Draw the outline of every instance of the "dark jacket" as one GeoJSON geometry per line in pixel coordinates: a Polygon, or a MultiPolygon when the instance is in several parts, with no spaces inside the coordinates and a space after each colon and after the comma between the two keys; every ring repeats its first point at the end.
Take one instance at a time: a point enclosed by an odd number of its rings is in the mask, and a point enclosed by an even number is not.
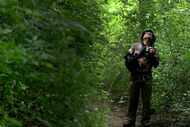
{"type": "MultiPolygon", "coordinates": [[[[158,53],[157,51],[156,55],[150,55],[145,53],[140,54],[142,55],[135,56],[132,51],[132,50],[135,49],[136,44],[137,45],[142,45],[143,49],[144,47],[144,45],[140,42],[136,43],[134,43],[127,53],[124,58],[125,58],[125,64],[128,69],[131,73],[132,78],[133,77],[138,77],[139,79],[139,75],[141,77],[145,75],[150,75],[151,77],[152,67],[156,68],[157,66],[158,68],[159,62],[159,58],[158,53]],[[145,57],[147,61],[147,62],[146,66],[140,66],[137,60],[137,59],[141,57],[145,57]]],[[[144,52],[144,50],[142,51],[144,52]]]]}

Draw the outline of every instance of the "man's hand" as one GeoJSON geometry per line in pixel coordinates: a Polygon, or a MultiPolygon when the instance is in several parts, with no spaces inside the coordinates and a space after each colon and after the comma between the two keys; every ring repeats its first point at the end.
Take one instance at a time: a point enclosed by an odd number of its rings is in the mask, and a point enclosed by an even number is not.
{"type": "Polygon", "coordinates": [[[156,49],[155,48],[151,48],[150,47],[149,52],[151,55],[155,55],[156,53],[156,49]]]}
{"type": "Polygon", "coordinates": [[[144,57],[142,57],[138,59],[138,62],[140,66],[147,64],[146,63],[146,58],[144,57]]]}

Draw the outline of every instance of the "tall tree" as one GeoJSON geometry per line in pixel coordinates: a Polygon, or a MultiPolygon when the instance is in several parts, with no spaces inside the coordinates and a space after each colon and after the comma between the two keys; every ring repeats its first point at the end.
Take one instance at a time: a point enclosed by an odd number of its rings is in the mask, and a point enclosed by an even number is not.
{"type": "Polygon", "coordinates": [[[138,3],[139,4],[138,11],[139,26],[139,30],[142,31],[148,28],[153,29],[153,23],[155,15],[155,2],[152,0],[139,0],[138,3]]]}

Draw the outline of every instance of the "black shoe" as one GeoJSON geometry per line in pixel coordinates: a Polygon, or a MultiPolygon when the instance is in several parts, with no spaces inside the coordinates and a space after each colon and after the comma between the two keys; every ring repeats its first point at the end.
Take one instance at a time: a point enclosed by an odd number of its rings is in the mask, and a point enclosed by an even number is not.
{"type": "Polygon", "coordinates": [[[150,127],[150,125],[143,125],[140,127],[150,127]]]}
{"type": "Polygon", "coordinates": [[[144,125],[146,124],[141,124],[141,127],[150,127],[150,124],[144,125]]]}
{"type": "Polygon", "coordinates": [[[135,127],[135,123],[125,123],[127,124],[123,124],[123,127],[135,127]]]}

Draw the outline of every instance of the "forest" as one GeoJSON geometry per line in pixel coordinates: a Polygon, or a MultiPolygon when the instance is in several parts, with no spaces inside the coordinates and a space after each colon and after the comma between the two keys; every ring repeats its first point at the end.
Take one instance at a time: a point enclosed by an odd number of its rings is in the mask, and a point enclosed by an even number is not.
{"type": "Polygon", "coordinates": [[[153,78],[154,82],[153,89],[152,104],[155,111],[154,118],[155,125],[152,127],[190,127],[190,121],[190,43],[190,0],[0,0],[0,119],[0,127],[122,127],[121,123],[123,118],[116,117],[127,111],[129,78],[130,73],[125,66],[124,57],[133,42],[137,42],[142,31],[149,29],[153,30],[156,36],[155,46],[159,51],[160,59],[160,63],[159,67],[153,70],[153,78]],[[123,110],[118,113],[117,110],[123,110]]]}

